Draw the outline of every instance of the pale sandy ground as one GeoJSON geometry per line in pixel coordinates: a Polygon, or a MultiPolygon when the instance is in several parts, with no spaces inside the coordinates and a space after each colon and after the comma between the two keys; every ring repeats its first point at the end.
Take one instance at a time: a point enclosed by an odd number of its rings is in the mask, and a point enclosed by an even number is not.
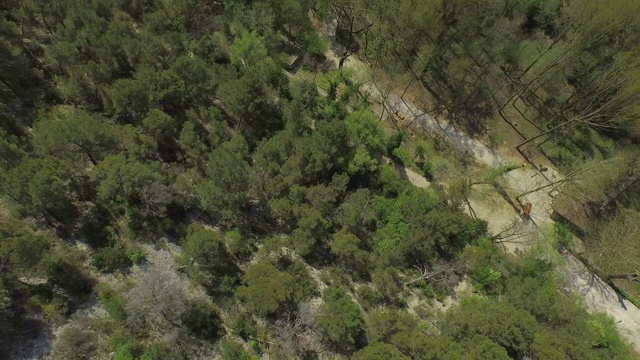
{"type": "MultiPolygon", "coordinates": [[[[488,221],[490,235],[498,235],[500,243],[510,252],[526,249],[543,236],[543,230],[548,228],[554,223],[550,216],[553,199],[552,192],[553,187],[548,187],[520,197],[522,204],[532,203],[530,220],[523,220],[513,206],[496,193],[490,196],[472,196],[470,202],[472,210],[466,209],[468,213],[488,221]]],[[[588,271],[578,259],[569,254],[564,256],[568,259],[562,269],[568,280],[564,290],[581,295],[589,311],[606,313],[613,318],[622,336],[640,352],[640,309],[621,297],[610,287],[588,271]]],[[[521,163],[523,159],[507,159],[480,141],[469,137],[465,132],[441,120],[436,119],[412,104],[400,98],[395,94],[381,89],[371,81],[364,80],[361,89],[366,92],[374,99],[384,104],[391,111],[409,119],[413,119],[426,130],[446,137],[473,156],[478,163],[493,167],[521,163]]],[[[529,165],[512,171],[505,176],[507,193],[514,197],[560,179],[560,174],[546,163],[549,170],[543,174],[529,165]]],[[[429,183],[425,178],[409,169],[399,169],[399,173],[417,187],[428,187],[429,183]]],[[[368,66],[350,56],[343,65],[353,69],[362,76],[370,71],[368,66]]],[[[333,51],[327,51],[328,58],[338,60],[333,51]]]]}

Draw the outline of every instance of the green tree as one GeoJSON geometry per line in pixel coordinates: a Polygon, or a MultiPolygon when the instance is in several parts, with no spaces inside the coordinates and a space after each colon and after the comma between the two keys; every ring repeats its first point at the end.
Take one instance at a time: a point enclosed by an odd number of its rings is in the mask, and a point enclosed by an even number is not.
{"type": "Polygon", "coordinates": [[[509,304],[491,299],[479,298],[470,298],[463,301],[458,310],[446,314],[443,333],[459,340],[471,337],[475,334],[483,335],[505,348],[510,355],[526,354],[530,349],[536,334],[541,329],[534,317],[525,311],[516,308],[509,304]]]}
{"type": "Polygon", "coordinates": [[[142,126],[145,131],[159,141],[165,139],[170,139],[176,136],[176,121],[167,114],[161,110],[153,107],[146,115],[142,122],[142,126]]]}
{"type": "Polygon", "coordinates": [[[469,359],[480,360],[487,359],[496,360],[507,360],[511,359],[505,348],[485,336],[480,335],[476,335],[467,343],[468,349],[467,355],[469,359]]]}
{"type": "Polygon", "coordinates": [[[42,262],[45,258],[51,246],[55,244],[54,239],[44,233],[36,232],[31,229],[23,222],[11,219],[9,221],[0,223],[0,256],[5,274],[9,273],[18,276],[33,275],[31,276],[44,275],[45,266],[42,262]]]}
{"type": "Polygon", "coordinates": [[[241,212],[247,203],[250,180],[250,167],[245,159],[249,156],[247,145],[242,137],[237,135],[217,148],[210,154],[208,163],[205,169],[206,177],[204,181],[197,186],[196,190],[200,198],[201,206],[210,213],[220,217],[224,220],[230,222],[239,220],[241,212]]]}
{"type": "Polygon", "coordinates": [[[172,201],[172,190],[167,184],[168,180],[159,170],[159,163],[147,164],[128,158],[123,154],[106,157],[96,168],[93,175],[98,182],[97,193],[98,200],[107,203],[115,215],[128,214],[133,225],[141,221],[156,220],[165,217],[167,207],[172,201]]]}
{"type": "Polygon", "coordinates": [[[247,32],[241,36],[232,44],[231,51],[231,63],[238,68],[250,68],[260,62],[268,58],[268,52],[263,39],[255,32],[247,32]]]}
{"type": "Polygon", "coordinates": [[[224,236],[217,230],[209,229],[202,225],[198,224],[192,224],[188,226],[186,235],[182,242],[183,256],[190,266],[189,272],[191,277],[198,282],[204,284],[210,288],[214,288],[220,283],[221,279],[224,275],[234,275],[237,270],[235,265],[224,243],[224,236]]]}
{"type": "Polygon", "coordinates": [[[371,261],[371,253],[361,249],[361,241],[359,238],[343,229],[339,232],[334,234],[331,244],[331,252],[336,255],[345,267],[359,274],[363,275],[368,273],[371,261]]]}
{"type": "Polygon", "coordinates": [[[393,310],[383,309],[374,311],[368,314],[366,331],[367,339],[370,344],[381,342],[394,344],[394,340],[398,334],[409,334],[420,333],[417,320],[410,314],[404,311],[398,310],[393,310]]]}
{"type": "Polygon", "coordinates": [[[346,350],[352,349],[362,343],[364,332],[364,318],[361,310],[344,288],[340,286],[332,286],[323,291],[323,304],[320,310],[320,314],[318,322],[330,342],[331,342],[341,349],[346,350]]]}
{"type": "Polygon", "coordinates": [[[29,158],[22,161],[20,165],[3,174],[0,188],[4,194],[15,203],[21,213],[42,218],[48,221],[54,221],[60,224],[69,224],[75,215],[73,184],[70,180],[69,170],[65,163],[50,157],[44,158],[29,158]]]}
{"type": "Polygon", "coordinates": [[[52,110],[51,114],[35,124],[33,131],[33,143],[36,150],[40,155],[50,155],[69,160],[70,162],[82,164],[89,160],[94,167],[106,156],[120,150],[118,129],[107,121],[83,110],[71,107],[60,107],[52,110]]]}
{"type": "Polygon", "coordinates": [[[243,278],[244,285],[238,288],[236,292],[236,296],[243,301],[254,312],[261,316],[273,315],[280,309],[292,300],[294,284],[294,278],[289,274],[285,272],[281,272],[270,263],[264,262],[249,266],[243,278]]]}
{"type": "Polygon", "coordinates": [[[352,358],[354,360],[409,360],[411,357],[406,356],[399,350],[395,346],[379,342],[370,345],[361,350],[357,351],[352,358]]]}
{"type": "Polygon", "coordinates": [[[325,241],[329,227],[329,223],[326,218],[324,218],[320,212],[312,208],[304,206],[296,211],[298,219],[298,226],[292,233],[290,237],[291,246],[302,256],[309,256],[314,255],[314,248],[325,241]]]}
{"type": "Polygon", "coordinates": [[[213,342],[216,338],[220,336],[221,328],[221,320],[217,309],[210,304],[202,300],[191,303],[181,317],[182,323],[194,334],[201,337],[206,340],[213,342]]]}

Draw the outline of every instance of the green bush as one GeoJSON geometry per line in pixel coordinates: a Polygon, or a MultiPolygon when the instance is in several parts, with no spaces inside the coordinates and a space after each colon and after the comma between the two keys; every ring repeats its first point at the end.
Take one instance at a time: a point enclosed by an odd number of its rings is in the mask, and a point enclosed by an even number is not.
{"type": "Polygon", "coordinates": [[[113,360],[134,360],[141,351],[141,347],[139,343],[131,338],[126,336],[121,333],[118,333],[110,338],[110,345],[114,352],[113,360]]]}
{"type": "Polygon", "coordinates": [[[221,334],[221,321],[218,310],[212,305],[202,300],[192,303],[188,310],[182,315],[182,321],[189,331],[198,336],[206,340],[213,341],[221,334]]]}
{"type": "Polygon", "coordinates": [[[95,290],[102,304],[105,309],[113,318],[119,322],[123,323],[127,317],[125,309],[126,304],[126,300],[116,292],[107,284],[101,283],[96,286],[95,290]]]}
{"type": "Polygon", "coordinates": [[[239,313],[232,321],[232,328],[236,334],[245,340],[257,336],[257,325],[255,321],[251,315],[247,313],[239,313]]]}
{"type": "Polygon", "coordinates": [[[382,303],[384,300],[383,298],[373,287],[365,285],[358,288],[356,292],[357,297],[360,304],[364,309],[368,311],[382,303]]]}
{"type": "Polygon", "coordinates": [[[135,264],[138,264],[142,262],[146,259],[146,253],[142,248],[138,247],[135,247],[127,251],[127,255],[131,262],[135,264]]]}
{"type": "Polygon", "coordinates": [[[92,264],[101,272],[113,272],[124,267],[129,266],[133,263],[122,246],[115,246],[102,248],[94,253],[92,260],[92,264]]]}
{"type": "Polygon", "coordinates": [[[225,340],[227,341],[223,341],[219,344],[220,348],[220,358],[223,360],[252,360],[257,358],[247,351],[243,346],[243,345],[237,342],[229,340],[225,340]]]}
{"type": "Polygon", "coordinates": [[[396,132],[392,135],[391,135],[387,141],[386,147],[387,153],[389,155],[393,154],[394,150],[398,149],[401,145],[405,135],[404,132],[396,132]]]}
{"type": "Polygon", "coordinates": [[[318,323],[329,340],[336,346],[345,350],[356,348],[364,341],[364,316],[357,303],[355,303],[347,292],[345,288],[333,286],[324,290],[322,298],[324,302],[320,310],[320,315],[318,318],[318,323]]]}
{"type": "Polygon", "coordinates": [[[607,348],[618,354],[622,354],[625,349],[625,345],[615,327],[614,320],[603,314],[594,314],[591,319],[587,321],[589,332],[593,335],[594,341],[592,345],[595,347],[602,347],[607,348]]]}

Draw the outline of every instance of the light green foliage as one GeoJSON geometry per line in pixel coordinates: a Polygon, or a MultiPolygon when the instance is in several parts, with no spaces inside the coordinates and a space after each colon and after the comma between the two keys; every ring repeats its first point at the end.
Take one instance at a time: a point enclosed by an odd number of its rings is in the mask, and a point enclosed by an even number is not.
{"type": "Polygon", "coordinates": [[[358,148],[355,153],[353,158],[348,166],[348,172],[353,175],[362,172],[369,172],[374,173],[378,168],[378,160],[372,158],[370,153],[366,149],[358,148]]]}
{"type": "Polygon", "coordinates": [[[352,112],[345,118],[345,124],[349,132],[350,137],[356,146],[361,146],[374,151],[381,151],[384,145],[384,135],[382,129],[382,124],[374,115],[369,108],[363,108],[352,112]]]}
{"type": "Polygon", "coordinates": [[[604,347],[610,349],[616,353],[620,353],[624,351],[624,345],[620,336],[615,328],[615,324],[613,319],[603,314],[597,314],[587,321],[589,331],[593,334],[594,338],[592,345],[595,347],[604,347]]]}
{"type": "Polygon", "coordinates": [[[138,264],[142,262],[146,259],[146,253],[143,248],[137,247],[133,247],[127,251],[127,255],[131,262],[135,264],[138,264]]]}
{"type": "Polygon", "coordinates": [[[257,314],[263,316],[271,315],[275,313],[283,306],[292,299],[294,287],[294,277],[287,273],[280,271],[267,261],[250,266],[243,277],[243,281],[244,285],[238,288],[236,295],[239,299],[243,300],[250,309],[257,314]]]}
{"type": "Polygon", "coordinates": [[[262,38],[255,32],[247,32],[238,38],[233,44],[231,50],[231,61],[233,65],[239,68],[244,67],[249,68],[268,57],[267,49],[262,38]]]}
{"type": "Polygon", "coordinates": [[[385,196],[391,197],[395,196],[401,192],[403,188],[407,186],[406,182],[403,182],[401,178],[395,169],[390,165],[384,165],[380,167],[380,180],[382,184],[385,196]]]}
{"type": "Polygon", "coordinates": [[[318,321],[323,330],[331,342],[342,348],[351,348],[361,341],[364,330],[364,321],[362,312],[343,287],[329,287],[323,293],[323,303],[318,321]]]}
{"type": "Polygon", "coordinates": [[[126,321],[126,299],[119,294],[106,283],[101,283],[96,286],[95,290],[97,293],[102,305],[105,309],[116,321],[121,322],[126,321]]]}
{"type": "Polygon", "coordinates": [[[135,356],[134,356],[132,351],[128,346],[124,345],[121,345],[116,347],[114,356],[113,360],[135,360],[135,356]]]}
{"type": "Polygon", "coordinates": [[[253,356],[249,351],[245,350],[242,344],[231,340],[226,340],[220,343],[221,352],[220,350],[221,359],[226,360],[253,360],[258,358],[253,356]]]}

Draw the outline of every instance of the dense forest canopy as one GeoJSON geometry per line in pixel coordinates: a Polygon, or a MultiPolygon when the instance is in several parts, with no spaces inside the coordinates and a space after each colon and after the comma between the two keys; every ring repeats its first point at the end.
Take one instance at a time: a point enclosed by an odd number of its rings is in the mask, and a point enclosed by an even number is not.
{"type": "MultiPolygon", "coordinates": [[[[439,138],[394,127],[385,122],[344,62],[356,57],[407,89],[416,83],[430,99],[431,110],[476,136],[500,120],[521,134],[516,148],[526,157],[546,156],[568,174],[575,164],[599,169],[617,159],[617,172],[593,181],[601,191],[638,174],[637,145],[640,134],[640,2],[632,0],[594,1],[484,0],[426,1],[330,0],[207,1],[185,0],[7,0],[0,4],[0,317],[0,358],[22,358],[29,347],[51,359],[255,359],[259,358],[450,359],[631,359],[638,355],[619,336],[612,319],[585,311],[578,298],[558,291],[557,259],[538,248],[516,255],[503,252],[493,241],[486,222],[464,211],[472,186],[498,184],[498,178],[512,169],[480,170],[467,153],[439,138]],[[434,183],[426,188],[413,186],[399,168],[414,169],[434,183]],[[461,284],[471,284],[469,293],[440,313],[441,304],[453,298],[461,284]],[[301,76],[291,69],[291,53],[301,61],[301,76]],[[52,332],[55,339],[39,347],[30,345],[52,332]],[[326,53],[335,52],[338,60],[332,64],[326,53]]],[[[625,190],[622,210],[591,236],[588,254],[619,256],[605,251],[620,227],[630,228],[639,211],[636,190],[625,190]]],[[[624,260],[619,267],[593,261],[606,274],[631,272],[638,262],[624,260]]],[[[549,230],[549,243],[567,237],[565,227],[549,230]]],[[[577,176],[574,186],[585,190],[585,177],[577,176]]]]}

